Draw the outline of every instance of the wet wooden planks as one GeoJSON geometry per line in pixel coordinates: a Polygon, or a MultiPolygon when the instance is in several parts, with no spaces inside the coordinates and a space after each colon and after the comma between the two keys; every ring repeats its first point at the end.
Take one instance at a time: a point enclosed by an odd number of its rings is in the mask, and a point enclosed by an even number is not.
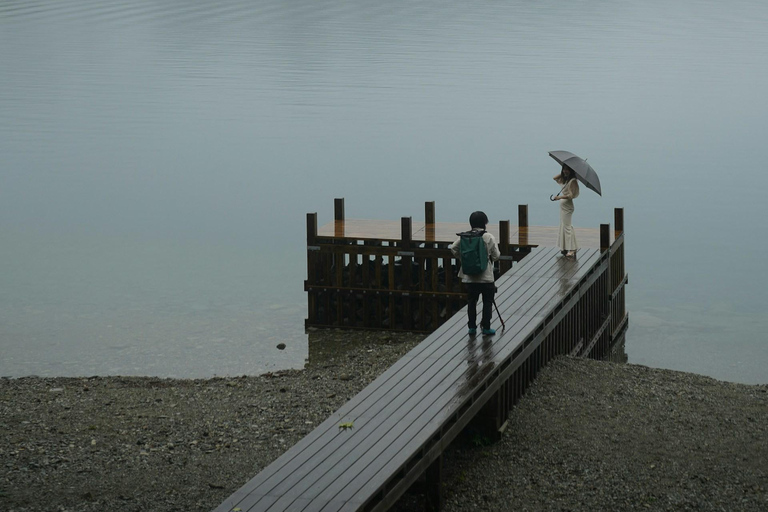
{"type": "MultiPolygon", "coordinates": [[[[392,242],[398,242],[401,238],[401,221],[359,220],[348,219],[332,221],[319,229],[317,233],[317,237],[332,237],[338,239],[361,240],[380,240],[392,242]]],[[[419,243],[450,243],[456,239],[456,233],[470,229],[466,223],[459,223],[441,222],[430,224],[413,221],[412,226],[412,241],[419,243]]],[[[558,227],[541,226],[519,227],[510,225],[510,244],[518,246],[553,246],[557,244],[558,227]]],[[[577,239],[583,248],[600,248],[600,233],[598,228],[584,228],[574,227],[577,239]]],[[[487,225],[487,229],[499,240],[500,236],[499,223],[487,225]]],[[[610,243],[615,242],[615,234],[612,229],[610,243]]]]}
{"type": "Polygon", "coordinates": [[[243,511],[321,510],[326,511],[384,509],[436,460],[447,445],[469,421],[493,392],[503,370],[509,372],[513,361],[525,356],[523,350],[543,324],[604,258],[597,249],[581,250],[578,260],[564,259],[556,248],[538,248],[498,281],[497,305],[506,323],[506,329],[493,337],[467,336],[465,309],[459,312],[307,436],[231,496],[215,511],[224,512],[238,508],[243,511]],[[353,422],[354,429],[341,429],[338,424],[353,422]]]}

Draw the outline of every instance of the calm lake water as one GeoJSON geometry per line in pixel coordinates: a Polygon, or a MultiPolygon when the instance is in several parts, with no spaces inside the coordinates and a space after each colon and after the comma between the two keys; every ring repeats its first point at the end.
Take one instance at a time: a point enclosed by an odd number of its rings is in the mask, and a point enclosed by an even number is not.
{"type": "Polygon", "coordinates": [[[613,220],[613,207],[625,207],[630,325],[626,348],[630,362],[703,374],[743,383],[768,383],[768,342],[765,211],[768,171],[764,153],[768,99],[768,4],[760,0],[576,2],[261,0],[255,2],[66,0],[3,0],[0,11],[0,375],[147,375],[189,377],[252,374],[279,368],[301,368],[308,354],[305,293],[305,213],[317,211],[322,225],[332,218],[334,197],[345,197],[347,218],[422,219],[424,201],[436,201],[438,221],[464,221],[472,210],[485,209],[492,221],[516,218],[517,204],[528,204],[531,224],[557,225],[558,209],[548,200],[558,168],[546,151],[563,148],[588,158],[602,179],[603,198],[585,190],[576,203],[575,225],[592,227],[613,220]]]}

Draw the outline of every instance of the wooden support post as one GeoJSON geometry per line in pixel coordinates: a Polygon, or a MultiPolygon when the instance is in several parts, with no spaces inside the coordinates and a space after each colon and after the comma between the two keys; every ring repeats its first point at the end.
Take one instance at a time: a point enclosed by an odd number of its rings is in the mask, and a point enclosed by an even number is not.
{"type": "Polygon", "coordinates": [[[336,198],[334,201],[334,220],[341,221],[345,220],[344,202],[344,198],[336,198]]]}
{"type": "Polygon", "coordinates": [[[624,231],[624,215],[623,208],[615,208],[614,213],[614,217],[615,231],[617,236],[624,231]]]}
{"type": "Polygon", "coordinates": [[[307,246],[314,246],[316,242],[317,233],[318,229],[317,217],[317,213],[307,213],[307,246]]]}
{"type": "MultiPolygon", "coordinates": [[[[372,287],[371,283],[370,270],[371,259],[369,254],[362,254],[362,269],[361,273],[363,289],[370,290],[372,287]]],[[[363,294],[363,319],[362,326],[366,328],[372,327],[370,306],[371,302],[371,296],[367,294],[363,294]]]]}
{"type": "Polygon", "coordinates": [[[481,431],[483,436],[494,442],[500,440],[503,432],[506,428],[507,424],[507,418],[505,412],[503,391],[500,387],[484,405],[473,421],[477,428],[481,431]]]}
{"type": "Polygon", "coordinates": [[[336,198],[334,201],[334,236],[338,238],[343,238],[345,235],[345,225],[344,198],[336,198]]]}
{"type": "Polygon", "coordinates": [[[610,224],[600,224],[600,247],[601,251],[609,250],[610,246],[610,224]]]}
{"type": "Polygon", "coordinates": [[[412,245],[412,217],[401,217],[401,250],[406,251],[410,250],[412,245]]]}
{"type": "MultiPolygon", "coordinates": [[[[345,263],[345,257],[342,249],[335,248],[333,253],[335,271],[332,286],[339,288],[343,287],[343,274],[345,263]]],[[[336,325],[339,327],[343,327],[344,323],[343,322],[344,313],[343,304],[343,292],[338,289],[333,292],[336,300],[336,325]]]]}
{"type": "Polygon", "coordinates": [[[529,227],[528,218],[528,205],[518,205],[518,227],[529,227]]]}
{"type": "MultiPolygon", "coordinates": [[[[402,289],[405,291],[411,291],[413,282],[412,275],[412,263],[413,259],[410,255],[412,248],[412,217],[401,217],[401,241],[400,248],[402,276],[402,289]]],[[[410,330],[412,323],[411,298],[405,293],[402,298],[403,304],[403,327],[410,330]]]]}
{"type": "Polygon", "coordinates": [[[425,224],[429,225],[431,224],[435,224],[436,220],[435,211],[435,201],[429,201],[425,203],[425,224]]]}
{"type": "Polygon", "coordinates": [[[528,246],[528,229],[529,225],[528,216],[528,205],[518,205],[518,244],[521,246],[528,246]]]}
{"type": "MultiPolygon", "coordinates": [[[[509,256],[511,252],[510,249],[510,220],[499,221],[499,226],[500,236],[499,241],[500,251],[503,256],[509,256]]],[[[499,264],[499,268],[500,274],[503,274],[511,268],[511,261],[501,261],[499,264]]]]}
{"type": "Polygon", "coordinates": [[[442,510],[443,504],[442,479],[442,453],[429,465],[425,473],[426,480],[425,497],[425,509],[429,512],[438,512],[442,510]]]}
{"type": "MultiPolygon", "coordinates": [[[[307,285],[314,285],[318,283],[317,273],[317,269],[319,253],[316,249],[316,241],[318,228],[317,219],[317,212],[313,213],[307,213],[306,221],[307,235],[307,285]]],[[[318,323],[317,312],[317,292],[309,290],[308,293],[308,315],[306,325],[312,325],[318,323]]]]}
{"type": "MultiPolygon", "coordinates": [[[[419,279],[421,291],[431,290],[438,291],[438,258],[430,258],[423,260],[419,260],[419,270],[420,274],[419,279]]],[[[419,305],[420,325],[423,330],[428,330],[427,313],[427,305],[430,304],[431,329],[435,329],[438,324],[438,315],[439,311],[437,299],[433,298],[427,302],[423,297],[418,300],[419,305]]],[[[436,230],[436,218],[435,201],[427,201],[425,204],[425,232],[424,236],[425,242],[435,242],[436,230]]],[[[438,244],[434,243],[430,247],[438,248],[438,244]]],[[[430,246],[430,244],[425,244],[425,248],[430,246]]]]}
{"type": "MultiPolygon", "coordinates": [[[[434,200],[429,202],[425,202],[425,232],[424,236],[426,242],[434,242],[436,233],[436,224],[435,204],[434,200]]],[[[434,244],[433,247],[437,247],[434,244]]]]}
{"type": "MultiPolygon", "coordinates": [[[[382,273],[383,258],[380,254],[374,255],[374,287],[378,290],[383,289],[382,281],[383,271],[382,273]]],[[[384,307],[383,302],[384,298],[378,291],[375,297],[376,308],[375,309],[376,316],[375,322],[375,326],[379,328],[383,327],[383,315],[384,307]]]]}

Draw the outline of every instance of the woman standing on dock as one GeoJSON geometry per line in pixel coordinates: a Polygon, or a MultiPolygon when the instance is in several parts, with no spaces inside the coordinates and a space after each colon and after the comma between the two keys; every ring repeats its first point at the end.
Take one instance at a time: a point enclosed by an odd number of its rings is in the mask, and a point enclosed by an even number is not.
{"type": "Polygon", "coordinates": [[[554,180],[563,187],[559,194],[552,199],[560,201],[560,222],[558,236],[558,245],[561,249],[561,253],[568,257],[575,257],[575,254],[579,247],[576,238],[574,229],[572,225],[572,215],[574,211],[574,206],[573,201],[579,194],[579,186],[574,172],[563,164],[561,173],[554,177],[554,180]]]}

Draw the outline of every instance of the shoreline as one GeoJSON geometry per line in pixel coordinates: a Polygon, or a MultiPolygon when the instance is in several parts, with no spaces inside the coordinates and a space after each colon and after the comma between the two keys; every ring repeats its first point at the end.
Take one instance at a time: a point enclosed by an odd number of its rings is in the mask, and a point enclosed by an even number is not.
{"type": "MultiPolygon", "coordinates": [[[[424,338],[420,335],[330,331],[317,334],[318,349],[305,370],[288,370],[259,376],[189,380],[140,377],[43,378],[29,377],[0,380],[0,509],[10,511],[132,511],[211,510],[305,435],[424,338]]],[[[444,454],[445,511],[484,510],[768,510],[768,386],[729,383],[702,376],[627,364],[560,358],[547,365],[510,416],[509,426],[500,442],[489,445],[475,438],[460,436],[444,454]]],[[[406,512],[420,510],[420,496],[407,494],[392,510],[406,512]]]]}

